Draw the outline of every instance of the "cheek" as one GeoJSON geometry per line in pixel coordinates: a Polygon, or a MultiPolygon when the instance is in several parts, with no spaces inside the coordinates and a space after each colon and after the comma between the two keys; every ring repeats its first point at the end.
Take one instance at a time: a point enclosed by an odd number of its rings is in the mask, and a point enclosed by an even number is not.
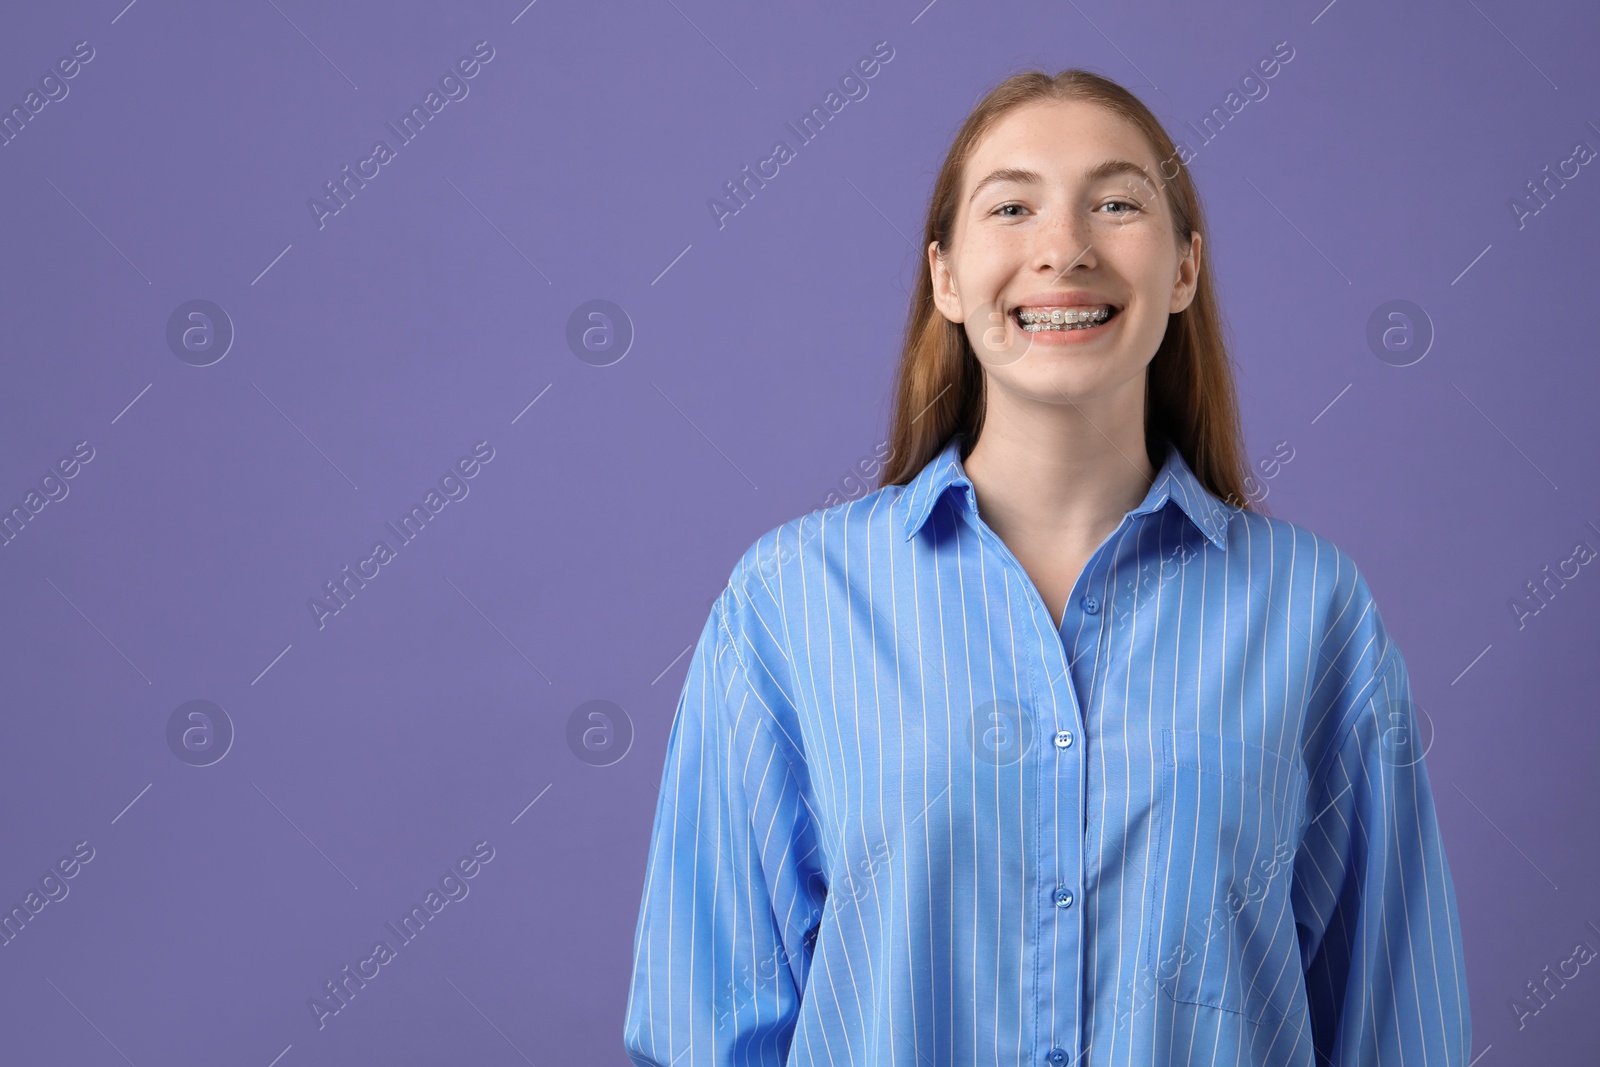
{"type": "Polygon", "coordinates": [[[962,250],[951,279],[963,309],[971,320],[974,316],[988,326],[984,313],[997,307],[1000,295],[1012,284],[1025,262],[1017,250],[1002,242],[988,240],[972,243],[962,250]]]}
{"type": "Polygon", "coordinates": [[[1179,253],[1173,244],[1169,231],[1163,227],[1129,225],[1121,230],[1101,235],[1099,245],[1106,249],[1106,255],[1115,258],[1120,272],[1132,282],[1142,287],[1152,277],[1175,270],[1179,253]]]}
{"type": "Polygon", "coordinates": [[[1143,240],[1129,243],[1118,260],[1119,272],[1127,281],[1137,298],[1146,308],[1163,316],[1168,313],[1174,289],[1179,277],[1179,258],[1170,245],[1158,240],[1143,240]]]}
{"type": "Polygon", "coordinates": [[[966,228],[965,258],[971,266],[981,270],[990,267],[1008,266],[1013,269],[1027,261],[1034,243],[1025,224],[977,224],[966,228]]]}

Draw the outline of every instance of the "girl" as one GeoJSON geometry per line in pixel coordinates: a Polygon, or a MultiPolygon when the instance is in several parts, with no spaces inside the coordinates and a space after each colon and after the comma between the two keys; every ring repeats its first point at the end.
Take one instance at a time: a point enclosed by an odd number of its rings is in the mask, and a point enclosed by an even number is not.
{"type": "Polygon", "coordinates": [[[1311,1065],[1465,1064],[1471,1040],[1461,935],[1404,663],[1352,558],[1323,537],[1256,509],[1246,497],[1235,397],[1194,184],[1170,137],[1139,99],[1104,77],[1075,70],[1012,76],[983,98],[956,135],[934,189],[901,361],[887,469],[876,491],[771,529],[741,557],[702,631],[671,730],[636,935],[624,1044],[637,1065],[1311,1065]]]}

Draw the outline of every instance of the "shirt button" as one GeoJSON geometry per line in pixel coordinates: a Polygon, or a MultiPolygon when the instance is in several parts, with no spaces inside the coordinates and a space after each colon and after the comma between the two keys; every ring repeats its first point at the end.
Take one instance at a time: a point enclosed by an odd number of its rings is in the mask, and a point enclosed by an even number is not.
{"type": "Polygon", "coordinates": [[[1047,1053],[1046,1058],[1051,1065],[1061,1065],[1067,1063],[1068,1056],[1065,1050],[1059,1047],[1054,1047],[1047,1053]]]}
{"type": "Polygon", "coordinates": [[[1082,609],[1089,614],[1097,614],[1100,608],[1100,603],[1094,596],[1085,596],[1081,602],[1082,609]]]}
{"type": "Polygon", "coordinates": [[[1063,729],[1058,731],[1055,735],[1054,742],[1056,747],[1060,749],[1068,748],[1071,744],[1073,739],[1071,731],[1063,729]]]}
{"type": "Polygon", "coordinates": [[[1054,899],[1057,907],[1062,908],[1070,907],[1074,899],[1071,890],[1063,887],[1057,889],[1054,895],[1054,899]]]}

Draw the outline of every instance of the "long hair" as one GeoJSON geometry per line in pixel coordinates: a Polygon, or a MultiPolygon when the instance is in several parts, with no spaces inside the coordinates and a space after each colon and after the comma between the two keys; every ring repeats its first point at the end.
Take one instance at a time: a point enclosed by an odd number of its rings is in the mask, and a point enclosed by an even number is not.
{"type": "MultiPolygon", "coordinates": [[[[1193,232],[1205,233],[1201,203],[1190,174],[1168,133],[1144,104],[1121,85],[1087,70],[1069,69],[1052,76],[1037,70],[1016,74],[997,85],[974,108],[956,134],[935,183],[926,218],[918,282],[909,307],[889,435],[890,450],[879,486],[907,484],[957,431],[965,435],[968,446],[977,439],[984,418],[984,375],[962,325],[947,320],[934,304],[931,269],[926,252],[932,242],[949,249],[966,164],[983,136],[1006,114],[1023,105],[1043,101],[1083,101],[1098,104],[1130,122],[1144,134],[1159,164],[1172,216],[1174,240],[1186,248],[1193,232]]],[[[1232,370],[1212,281],[1211,255],[1201,254],[1195,295],[1186,309],[1170,315],[1164,337],[1148,368],[1144,408],[1146,452],[1159,463],[1161,437],[1173,442],[1202,484],[1222,501],[1244,510],[1253,507],[1245,492],[1244,451],[1232,370]]]]}

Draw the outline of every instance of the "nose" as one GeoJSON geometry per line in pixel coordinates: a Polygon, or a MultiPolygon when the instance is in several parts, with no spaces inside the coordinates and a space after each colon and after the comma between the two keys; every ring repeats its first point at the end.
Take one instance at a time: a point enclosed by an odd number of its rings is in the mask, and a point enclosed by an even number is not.
{"type": "Polygon", "coordinates": [[[1038,272],[1050,274],[1059,279],[1075,268],[1094,268],[1095,262],[1088,218],[1075,211],[1057,211],[1046,216],[1036,231],[1036,246],[1034,250],[1034,267],[1038,272]]]}

